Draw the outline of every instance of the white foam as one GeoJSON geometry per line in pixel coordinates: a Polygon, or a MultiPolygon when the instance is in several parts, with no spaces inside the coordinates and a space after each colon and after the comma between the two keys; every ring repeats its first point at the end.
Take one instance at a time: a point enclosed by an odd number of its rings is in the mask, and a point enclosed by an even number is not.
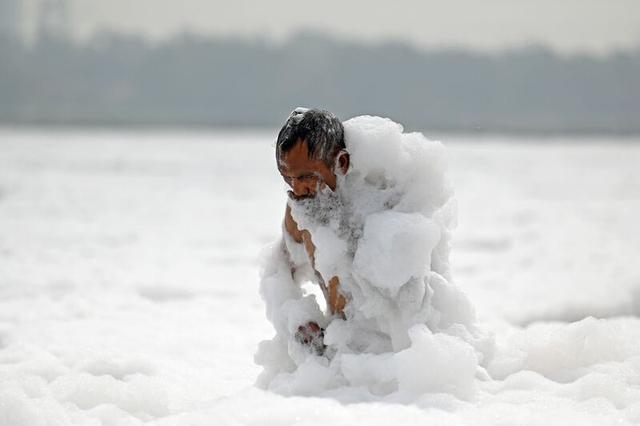
{"type": "Polygon", "coordinates": [[[472,306],[461,291],[451,282],[448,262],[450,227],[454,224],[451,187],[446,179],[446,156],[442,144],[428,140],[419,133],[405,134],[401,125],[379,117],[362,116],[345,122],[345,145],[351,156],[351,165],[346,175],[339,175],[336,193],[324,188],[313,200],[290,201],[292,215],[301,229],[310,230],[315,247],[315,266],[326,282],[335,275],[340,278],[342,292],[347,296],[346,321],[323,314],[315,298],[303,295],[291,274],[283,244],[276,244],[266,259],[261,288],[267,307],[267,313],[278,333],[273,342],[262,344],[256,360],[266,368],[259,385],[285,393],[320,394],[339,387],[365,386],[374,394],[411,393],[418,395],[430,390],[448,392],[465,399],[473,397],[475,375],[490,351],[490,344],[476,325],[472,306]],[[325,341],[329,347],[322,358],[313,354],[293,338],[296,328],[312,320],[326,328],[325,341]],[[435,368],[422,368],[422,362],[435,368]],[[446,373],[443,365],[450,362],[446,373]]]}
{"type": "MultiPolygon", "coordinates": [[[[202,133],[84,131],[0,129],[0,426],[102,425],[106,426],[175,425],[367,424],[528,425],[640,425],[640,370],[638,302],[640,227],[637,217],[640,210],[640,145],[606,136],[581,145],[582,139],[537,140],[447,137],[461,220],[455,234],[452,266],[457,284],[470,294],[479,316],[491,316],[498,347],[486,367],[490,377],[471,381],[462,375],[457,387],[407,388],[413,372],[420,387],[458,370],[430,368],[419,356],[415,368],[406,370],[405,393],[394,382],[397,356],[360,332],[363,353],[343,354],[340,367],[310,360],[305,375],[282,376],[283,393],[299,393],[307,396],[284,396],[252,387],[260,369],[251,361],[257,342],[272,333],[256,288],[258,249],[278,233],[285,199],[270,145],[274,133],[202,133]],[[606,319],[544,323],[551,320],[574,321],[589,314],[606,319]],[[463,389],[470,384],[475,396],[466,399],[463,389]],[[331,382],[343,374],[349,381],[331,382]]],[[[449,281],[448,262],[438,264],[436,254],[447,254],[443,246],[432,252],[432,268],[440,274],[430,276],[432,314],[427,324],[429,329],[449,329],[449,334],[430,331],[435,341],[414,353],[450,354],[455,365],[469,365],[470,357],[437,341],[455,333],[452,324],[471,322],[475,313],[462,292],[449,281]]],[[[264,343],[262,364],[276,365],[279,372],[297,369],[286,343],[264,343]]],[[[356,338],[346,322],[332,321],[324,340],[334,346],[356,338]]],[[[453,219],[454,203],[446,202],[436,222],[453,219]]],[[[298,269],[297,278],[309,277],[309,270],[298,269]]],[[[275,289],[285,295],[292,290],[285,285],[275,289]]],[[[412,291],[400,291],[398,297],[410,298],[412,291]]],[[[397,353],[413,350],[411,341],[397,353]]],[[[441,151],[436,143],[427,149],[441,151]]]]}

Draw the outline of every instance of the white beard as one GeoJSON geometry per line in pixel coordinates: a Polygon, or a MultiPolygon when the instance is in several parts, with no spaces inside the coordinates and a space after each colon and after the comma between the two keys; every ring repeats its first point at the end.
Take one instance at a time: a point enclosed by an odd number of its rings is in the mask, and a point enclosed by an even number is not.
{"type": "Polygon", "coordinates": [[[330,224],[338,218],[343,215],[344,205],[342,197],[338,190],[333,191],[327,186],[317,191],[315,197],[306,198],[298,200],[290,198],[289,202],[291,206],[292,210],[301,229],[312,229],[318,226],[326,226],[330,224]]]}
{"type": "Polygon", "coordinates": [[[339,176],[337,188],[334,192],[327,186],[317,191],[315,197],[298,200],[290,198],[289,202],[294,220],[296,221],[300,230],[306,229],[310,232],[313,240],[314,231],[321,227],[327,227],[331,229],[342,239],[347,243],[349,254],[353,254],[356,248],[357,240],[362,235],[362,225],[356,218],[353,213],[352,207],[344,177],[339,176]]]}

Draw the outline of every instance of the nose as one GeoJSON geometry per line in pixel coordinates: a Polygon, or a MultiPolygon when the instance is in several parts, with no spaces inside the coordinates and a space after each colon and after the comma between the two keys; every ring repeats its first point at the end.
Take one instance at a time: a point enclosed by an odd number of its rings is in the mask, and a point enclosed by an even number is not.
{"type": "Polygon", "coordinates": [[[291,187],[295,196],[299,197],[309,195],[310,193],[310,187],[303,180],[296,178],[292,178],[291,183],[291,187]]]}
{"type": "Polygon", "coordinates": [[[291,186],[293,191],[296,196],[302,196],[307,195],[307,190],[306,186],[300,179],[294,178],[293,178],[291,182],[291,186]]]}

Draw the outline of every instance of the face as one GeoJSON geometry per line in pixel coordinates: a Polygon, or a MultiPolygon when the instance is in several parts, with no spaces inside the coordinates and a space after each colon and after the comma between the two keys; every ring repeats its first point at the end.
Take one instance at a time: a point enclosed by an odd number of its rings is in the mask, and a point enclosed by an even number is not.
{"type": "Polygon", "coordinates": [[[321,160],[309,158],[308,146],[306,140],[299,140],[288,152],[284,153],[280,159],[278,166],[279,170],[285,181],[291,189],[288,195],[297,200],[315,197],[316,193],[326,186],[335,192],[336,184],[336,177],[332,170],[321,160]]]}

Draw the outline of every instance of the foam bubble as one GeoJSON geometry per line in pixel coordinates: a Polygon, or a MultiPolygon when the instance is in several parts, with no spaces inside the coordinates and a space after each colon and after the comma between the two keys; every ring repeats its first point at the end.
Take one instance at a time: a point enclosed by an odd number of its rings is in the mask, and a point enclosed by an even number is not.
{"type": "Polygon", "coordinates": [[[291,272],[291,264],[299,265],[300,249],[286,236],[282,244],[276,244],[267,256],[261,287],[267,306],[267,315],[274,325],[277,335],[271,342],[262,344],[256,360],[266,368],[258,384],[283,393],[322,394],[338,387],[362,387],[372,394],[447,392],[461,398],[472,398],[475,386],[473,381],[480,363],[487,360],[490,344],[475,323],[474,310],[464,294],[451,281],[448,262],[450,229],[453,224],[452,191],[446,177],[446,160],[443,146],[417,133],[404,133],[401,125],[380,117],[362,116],[345,122],[345,144],[351,156],[350,169],[346,175],[339,175],[336,191],[321,190],[315,198],[300,201],[290,200],[291,213],[299,228],[309,230],[315,247],[315,268],[327,283],[331,277],[339,276],[341,292],[348,298],[344,320],[322,313],[316,299],[303,295],[291,272]],[[326,351],[322,357],[312,354],[293,338],[296,327],[313,320],[325,328],[326,351]],[[290,261],[287,252],[299,253],[290,261]]]}

